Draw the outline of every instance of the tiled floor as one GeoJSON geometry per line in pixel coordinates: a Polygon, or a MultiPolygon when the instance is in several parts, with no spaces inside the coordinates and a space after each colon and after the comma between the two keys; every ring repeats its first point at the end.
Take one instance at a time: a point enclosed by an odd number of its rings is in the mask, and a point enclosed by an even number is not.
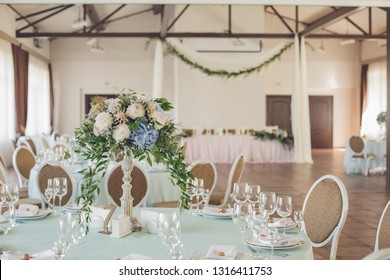
{"type": "MultiPolygon", "coordinates": [[[[340,178],[344,183],[348,191],[349,203],[349,210],[347,220],[340,238],[337,255],[337,259],[361,259],[369,253],[373,251],[375,240],[376,232],[380,216],[387,202],[390,198],[390,191],[385,189],[385,177],[381,175],[364,176],[355,174],[347,176],[343,170],[344,149],[336,149],[334,150],[313,150],[313,164],[246,164],[244,170],[242,181],[249,183],[256,183],[261,185],[262,190],[271,190],[279,194],[291,195],[293,198],[294,208],[301,208],[307,191],[318,178],[326,174],[331,174],[340,178]]],[[[219,192],[226,185],[231,164],[217,164],[218,175],[218,179],[217,183],[219,192]]],[[[327,247],[315,249],[315,254],[325,259],[329,259],[330,249],[328,245],[327,247]]],[[[9,176],[15,178],[15,174],[11,168],[9,176]]]]}
{"type": "MultiPolygon", "coordinates": [[[[381,175],[364,176],[355,174],[349,176],[344,173],[343,168],[344,150],[340,149],[333,150],[313,150],[313,164],[246,164],[243,175],[242,180],[249,183],[256,183],[261,185],[262,190],[272,190],[279,194],[292,195],[295,208],[301,208],[307,191],[318,178],[326,174],[331,174],[340,178],[344,183],[348,191],[349,203],[349,210],[347,220],[340,238],[337,255],[337,259],[360,259],[369,253],[373,251],[378,223],[382,212],[387,202],[390,198],[390,191],[385,189],[385,176],[381,175]]],[[[217,165],[218,175],[218,189],[222,189],[226,185],[228,174],[230,170],[230,165],[221,164],[217,165]]],[[[330,247],[315,249],[315,254],[320,256],[324,259],[329,259],[330,247]]]]}

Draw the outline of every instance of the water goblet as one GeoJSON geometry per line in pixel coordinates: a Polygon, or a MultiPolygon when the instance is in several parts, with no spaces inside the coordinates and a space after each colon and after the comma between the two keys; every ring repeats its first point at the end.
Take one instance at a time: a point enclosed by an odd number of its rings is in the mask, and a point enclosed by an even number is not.
{"type": "Polygon", "coordinates": [[[304,218],[304,214],[302,210],[295,210],[294,213],[294,220],[298,226],[299,232],[298,238],[301,239],[302,239],[302,233],[301,235],[303,228],[304,218]]]}
{"type": "MultiPolygon", "coordinates": [[[[235,225],[239,227],[241,236],[244,237],[246,229],[249,228],[252,214],[252,206],[251,204],[247,202],[242,202],[244,203],[236,203],[233,208],[233,212],[232,219],[235,225]]],[[[245,253],[244,255],[243,243],[241,243],[241,248],[242,254],[244,257],[245,253]]]]}
{"type": "Polygon", "coordinates": [[[277,199],[277,204],[276,211],[279,216],[282,217],[283,229],[283,235],[285,235],[285,231],[286,219],[290,214],[291,216],[292,208],[292,198],[289,196],[278,196],[277,199]]]}
{"type": "Polygon", "coordinates": [[[67,178],[65,177],[57,177],[55,178],[54,179],[54,187],[57,191],[56,190],[56,194],[59,198],[59,202],[60,216],[62,212],[62,197],[66,195],[68,191],[67,182],[67,178]]]}
{"type": "Polygon", "coordinates": [[[247,200],[248,188],[249,187],[247,183],[239,182],[235,183],[234,182],[233,191],[233,198],[236,203],[243,203],[247,200]]]}
{"type": "Polygon", "coordinates": [[[265,231],[267,222],[265,213],[259,208],[253,208],[252,218],[251,223],[251,230],[255,239],[256,245],[255,255],[252,257],[255,259],[262,259],[260,255],[260,235],[265,231]]]}
{"type": "Polygon", "coordinates": [[[8,233],[15,225],[15,213],[14,208],[10,207],[10,205],[6,203],[0,203],[0,229],[4,234],[4,239],[5,241],[3,254],[6,255],[8,254],[7,247],[7,239],[8,233]]]}
{"type": "Polygon", "coordinates": [[[267,226],[268,228],[269,217],[276,212],[276,194],[273,192],[261,192],[259,196],[259,204],[262,211],[266,214],[267,218],[267,226]]]}

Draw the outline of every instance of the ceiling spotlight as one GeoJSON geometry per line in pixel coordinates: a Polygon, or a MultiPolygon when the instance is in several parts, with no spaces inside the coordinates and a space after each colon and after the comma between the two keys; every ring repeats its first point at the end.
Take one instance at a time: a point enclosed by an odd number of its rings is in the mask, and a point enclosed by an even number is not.
{"type": "Polygon", "coordinates": [[[87,46],[92,46],[97,44],[97,39],[95,38],[90,38],[86,43],[87,46]]]}
{"type": "Polygon", "coordinates": [[[357,41],[354,39],[344,39],[340,41],[340,45],[343,46],[353,44],[357,41]]]}
{"type": "Polygon", "coordinates": [[[79,20],[75,20],[72,24],[71,27],[74,29],[78,29],[88,26],[88,22],[85,20],[77,19],[79,20]]]}

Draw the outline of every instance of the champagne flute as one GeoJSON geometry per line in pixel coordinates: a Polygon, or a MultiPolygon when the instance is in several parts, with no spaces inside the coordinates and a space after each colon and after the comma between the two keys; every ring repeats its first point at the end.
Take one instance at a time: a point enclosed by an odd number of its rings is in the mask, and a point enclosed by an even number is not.
{"type": "Polygon", "coordinates": [[[267,228],[269,228],[268,224],[269,222],[269,217],[276,212],[276,194],[273,192],[261,192],[259,198],[259,202],[261,210],[266,213],[267,219],[267,228]]]}
{"type": "Polygon", "coordinates": [[[53,183],[53,179],[49,178],[47,182],[47,186],[44,194],[51,211],[54,211],[55,201],[55,192],[53,183]],[[51,205],[50,202],[53,198],[53,202],[51,205]]]}
{"type": "Polygon", "coordinates": [[[277,199],[277,206],[276,211],[279,216],[282,217],[283,229],[283,235],[285,235],[285,229],[286,219],[290,214],[291,216],[292,208],[292,200],[291,196],[278,196],[277,199]]]}
{"type": "Polygon", "coordinates": [[[57,195],[59,198],[59,202],[60,216],[62,212],[62,197],[66,195],[68,191],[67,182],[67,178],[65,177],[57,177],[55,178],[54,179],[54,184],[55,188],[57,191],[57,195]]]}
{"type": "Polygon", "coordinates": [[[195,187],[194,180],[190,179],[187,180],[186,193],[189,197],[189,215],[193,215],[193,199],[197,192],[195,187]]]}
{"type": "Polygon", "coordinates": [[[294,211],[294,220],[296,223],[298,227],[299,231],[299,236],[298,234],[299,239],[302,239],[302,235],[301,235],[303,228],[304,219],[304,215],[303,211],[299,209],[294,211]]]}
{"type": "Polygon", "coordinates": [[[196,203],[197,205],[196,210],[196,214],[199,215],[199,200],[200,196],[204,193],[204,183],[203,179],[196,178],[196,203]]]}

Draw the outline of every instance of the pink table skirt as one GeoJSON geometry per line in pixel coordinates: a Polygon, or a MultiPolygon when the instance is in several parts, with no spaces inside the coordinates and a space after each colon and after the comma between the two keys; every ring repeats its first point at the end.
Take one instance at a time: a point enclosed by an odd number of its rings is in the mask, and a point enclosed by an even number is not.
{"type": "Polygon", "coordinates": [[[244,154],[245,162],[252,163],[289,163],[294,162],[294,149],[290,150],[286,147],[276,140],[264,141],[249,135],[201,135],[190,137],[185,139],[187,143],[186,156],[188,162],[192,162],[199,159],[210,160],[216,163],[231,163],[234,161],[235,157],[242,153],[244,154]]]}

